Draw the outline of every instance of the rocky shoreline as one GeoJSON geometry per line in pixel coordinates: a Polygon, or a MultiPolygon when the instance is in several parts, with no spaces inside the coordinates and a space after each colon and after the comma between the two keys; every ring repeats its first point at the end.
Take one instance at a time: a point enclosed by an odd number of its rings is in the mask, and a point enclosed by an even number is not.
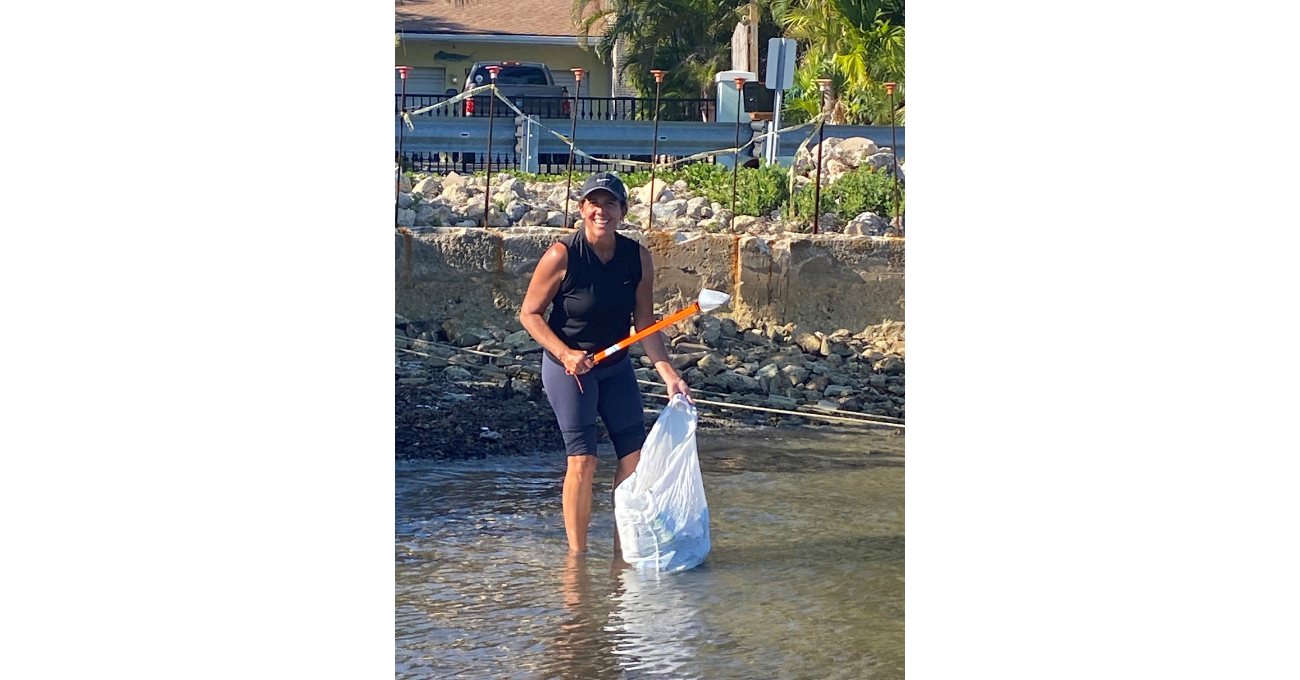
{"type": "MultiPolygon", "coordinates": [[[[486,177],[462,176],[454,172],[442,176],[421,173],[414,178],[399,174],[397,226],[409,228],[454,226],[459,227],[565,226],[565,181],[527,182],[507,173],[495,175],[485,219],[486,177]]],[[[808,219],[788,221],[777,211],[768,215],[736,215],[679,180],[671,185],[659,179],[638,188],[629,187],[629,208],[624,227],[646,229],[653,210],[655,231],[678,232],[705,231],[757,235],[772,235],[807,229],[808,219]]],[[[861,167],[885,173],[892,172],[892,156],[888,147],[879,148],[870,140],[858,137],[845,139],[831,137],[824,140],[822,186],[827,188],[846,173],[861,167]]],[[[827,212],[818,219],[820,232],[876,236],[901,236],[903,222],[890,223],[874,213],[864,212],[847,221],[827,212]]],[[[814,145],[796,158],[794,184],[804,188],[814,182],[818,146],[814,145]]],[[[568,225],[581,225],[577,205],[580,180],[570,187],[568,225]]],[[[901,163],[898,181],[904,181],[901,163]]]]}
{"type": "MultiPolygon", "coordinates": [[[[490,327],[464,327],[455,319],[411,320],[396,316],[396,458],[466,458],[563,450],[563,443],[540,379],[541,348],[525,331],[490,327]]],[[[905,323],[887,321],[855,333],[843,328],[828,334],[803,329],[794,324],[742,328],[730,319],[697,315],[664,331],[673,365],[699,399],[775,409],[846,416],[866,414],[883,421],[901,422],[905,415],[905,323]]],[[[700,428],[724,428],[765,426],[790,427],[823,422],[814,418],[721,407],[700,406],[700,428]]],[[[644,393],[664,395],[666,390],[639,344],[629,350],[639,379],[655,384],[642,385],[644,393]]],[[[646,396],[648,425],[665,402],[658,397],[646,396]]]]}

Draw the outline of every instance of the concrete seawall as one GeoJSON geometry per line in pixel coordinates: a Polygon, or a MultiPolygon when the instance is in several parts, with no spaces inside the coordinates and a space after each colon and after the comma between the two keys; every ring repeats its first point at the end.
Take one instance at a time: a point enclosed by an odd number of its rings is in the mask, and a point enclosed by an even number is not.
{"type": "MultiPolygon", "coordinates": [[[[655,259],[655,301],[676,309],[693,302],[700,288],[711,288],[732,294],[732,303],[720,314],[742,325],[799,323],[804,329],[828,332],[842,327],[856,332],[887,319],[904,320],[905,241],[868,236],[818,235],[747,236],[696,232],[662,232],[620,231],[649,248],[655,259]]],[[[517,315],[533,272],[542,254],[569,230],[540,227],[502,229],[430,228],[412,236],[396,235],[396,312],[411,319],[456,318],[469,325],[489,324],[519,330],[517,315]]]]}

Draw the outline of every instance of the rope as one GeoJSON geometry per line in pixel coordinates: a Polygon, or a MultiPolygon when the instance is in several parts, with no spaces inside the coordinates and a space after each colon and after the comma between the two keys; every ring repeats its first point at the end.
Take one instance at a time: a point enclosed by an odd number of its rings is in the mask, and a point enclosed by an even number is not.
{"type": "MultiPolygon", "coordinates": [[[[905,424],[901,422],[889,422],[872,418],[889,418],[889,420],[900,420],[891,417],[862,415],[844,416],[833,416],[821,413],[780,409],[698,399],[694,399],[695,403],[721,407],[726,407],[800,417],[817,418],[830,421],[891,427],[905,429],[905,424]]],[[[477,355],[498,358],[509,358],[512,362],[519,361],[522,368],[530,369],[534,372],[540,372],[540,364],[524,363],[507,354],[493,354],[432,341],[416,340],[402,336],[395,336],[395,338],[422,343],[477,355]]],[[[396,350],[428,358],[434,355],[403,348],[396,350]]],[[[725,394],[692,388],[692,392],[724,396],[725,394]]],[[[643,390],[640,394],[668,399],[667,395],[663,395],[643,390]]],[[[640,384],[663,386],[663,383],[637,379],[640,384]]]]}
{"type": "MultiPolygon", "coordinates": [[[[739,147],[731,147],[703,152],[672,161],[659,163],[595,157],[576,147],[569,137],[541,123],[539,119],[534,119],[534,124],[567,144],[573,154],[581,156],[599,164],[667,168],[703,159],[711,156],[737,154],[769,136],[795,131],[821,121],[824,116],[820,115],[812,121],[775,131],[754,136],[747,142],[739,147]]],[[[410,117],[436,109],[449,106],[484,92],[489,91],[519,116],[530,117],[508,100],[495,85],[490,84],[467,90],[448,100],[422,108],[400,114],[409,129],[415,130],[410,117]]]]}

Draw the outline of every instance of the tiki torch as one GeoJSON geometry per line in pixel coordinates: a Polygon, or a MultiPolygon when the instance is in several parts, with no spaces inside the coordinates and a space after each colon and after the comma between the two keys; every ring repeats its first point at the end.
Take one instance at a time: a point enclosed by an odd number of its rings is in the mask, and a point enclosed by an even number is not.
{"type": "Polygon", "coordinates": [[[902,219],[900,209],[900,203],[898,179],[898,169],[896,145],[895,115],[894,92],[897,84],[893,82],[888,82],[883,84],[890,97],[891,104],[890,108],[891,148],[893,164],[894,206],[895,210],[896,230],[898,235],[902,236],[902,219]]]}
{"type": "MultiPolygon", "coordinates": [[[[398,129],[398,147],[396,157],[396,163],[398,170],[395,180],[396,186],[396,193],[400,195],[400,181],[402,169],[403,143],[406,85],[406,80],[411,68],[407,66],[397,66],[396,68],[401,78],[401,98],[399,106],[398,129]]],[[[395,227],[397,227],[398,214],[400,209],[395,195],[395,227]]]]}
{"type": "Polygon", "coordinates": [[[667,72],[663,70],[651,70],[650,72],[656,79],[656,91],[652,145],[651,168],[649,200],[650,198],[649,223],[648,230],[653,230],[654,224],[654,215],[653,210],[655,195],[655,178],[657,166],[657,145],[658,137],[657,132],[659,117],[661,85],[663,77],[667,72]]]}
{"type": "Polygon", "coordinates": [[[564,227],[568,229],[570,213],[569,209],[572,174],[572,170],[574,162],[576,137],[576,123],[578,115],[578,98],[581,87],[581,80],[585,70],[581,68],[571,68],[575,76],[575,90],[573,103],[571,107],[572,117],[571,134],[569,140],[570,148],[568,168],[566,172],[566,186],[564,220],[564,227]]]}
{"type": "Polygon", "coordinates": [[[487,228],[489,214],[491,194],[490,190],[491,180],[491,160],[492,138],[494,111],[494,103],[496,96],[495,82],[498,74],[502,67],[494,64],[486,67],[490,74],[492,91],[489,100],[489,127],[487,145],[485,199],[483,222],[483,227],[487,228]]]}
{"type": "Polygon", "coordinates": [[[820,205],[820,190],[822,167],[824,133],[825,115],[830,93],[831,79],[815,79],[822,95],[822,120],[818,126],[818,152],[814,203],[814,221],[812,233],[816,235],[819,229],[820,205]]]}

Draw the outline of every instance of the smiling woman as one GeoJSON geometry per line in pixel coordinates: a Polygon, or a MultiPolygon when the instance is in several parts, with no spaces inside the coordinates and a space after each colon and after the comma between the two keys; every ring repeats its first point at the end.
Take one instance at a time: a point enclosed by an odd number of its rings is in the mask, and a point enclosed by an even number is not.
{"type": "MultiPolygon", "coordinates": [[[[585,181],[578,201],[584,227],[556,243],[543,256],[531,280],[520,314],[521,324],[544,349],[542,380],[564,439],[568,461],[562,501],[570,552],[586,553],[593,479],[596,467],[597,415],[604,421],[618,459],[614,480],[615,488],[636,469],[645,435],[644,411],[631,360],[622,349],[596,366],[591,355],[623,339],[633,324],[638,331],[654,325],[653,298],[654,263],[648,249],[616,232],[627,210],[627,191],[618,176],[599,172],[585,181]],[[542,317],[548,306],[552,308],[549,318],[542,317]]],[[[680,393],[689,398],[689,389],[670,363],[660,334],[654,333],[643,340],[645,352],[660,373],[670,396],[680,393]]]]}

